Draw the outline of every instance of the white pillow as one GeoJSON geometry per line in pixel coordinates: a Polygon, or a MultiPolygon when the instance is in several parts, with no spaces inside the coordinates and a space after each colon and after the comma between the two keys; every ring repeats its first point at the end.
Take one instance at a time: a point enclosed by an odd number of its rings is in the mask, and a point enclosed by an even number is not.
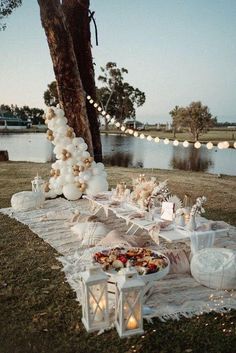
{"type": "Polygon", "coordinates": [[[71,227],[71,231],[78,236],[78,240],[82,241],[81,245],[84,246],[90,247],[91,246],[95,246],[102,238],[106,236],[106,235],[109,231],[108,227],[104,224],[100,222],[81,222],[71,227]]]}
{"type": "Polygon", "coordinates": [[[26,191],[22,191],[17,193],[12,196],[11,201],[11,205],[14,211],[26,211],[39,208],[43,206],[45,200],[45,196],[43,193],[39,192],[26,191]]]}
{"type": "Polygon", "coordinates": [[[223,248],[207,248],[197,252],[193,257],[191,263],[191,272],[194,279],[203,285],[210,288],[217,289],[222,289],[227,290],[236,289],[236,252],[232,250],[223,248]]]}

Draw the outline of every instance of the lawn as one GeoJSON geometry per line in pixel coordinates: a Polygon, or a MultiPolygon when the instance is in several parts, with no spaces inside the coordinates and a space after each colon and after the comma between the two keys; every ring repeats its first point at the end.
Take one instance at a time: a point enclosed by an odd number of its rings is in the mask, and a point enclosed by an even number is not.
{"type": "MultiPolygon", "coordinates": [[[[115,329],[102,335],[87,334],[81,323],[81,308],[75,299],[75,295],[65,280],[64,274],[60,270],[61,264],[55,259],[58,255],[56,251],[30,231],[25,225],[0,214],[0,263],[1,267],[0,278],[0,353],[77,353],[92,353],[96,352],[107,353],[126,353],[130,352],[157,353],[234,353],[236,345],[236,334],[235,327],[236,311],[220,314],[213,313],[190,319],[183,319],[176,321],[161,322],[157,319],[153,320],[153,324],[144,322],[145,335],[126,339],[119,339],[115,329]]],[[[191,191],[193,198],[204,194],[208,199],[206,216],[213,219],[222,219],[236,226],[236,217],[235,213],[236,203],[235,185],[236,177],[223,176],[219,178],[211,174],[176,171],[154,170],[152,174],[162,181],[168,177],[171,191],[182,197],[186,190],[191,191]]],[[[0,207],[8,207],[10,203],[10,198],[13,193],[31,188],[30,182],[37,172],[43,177],[47,176],[50,169],[50,164],[4,162],[0,163],[0,183],[1,187],[0,202],[0,207]]],[[[114,187],[118,180],[125,179],[129,184],[131,177],[140,173],[140,169],[132,169],[113,167],[107,167],[109,184],[114,187]]],[[[151,176],[151,171],[141,170],[151,176]]]]}

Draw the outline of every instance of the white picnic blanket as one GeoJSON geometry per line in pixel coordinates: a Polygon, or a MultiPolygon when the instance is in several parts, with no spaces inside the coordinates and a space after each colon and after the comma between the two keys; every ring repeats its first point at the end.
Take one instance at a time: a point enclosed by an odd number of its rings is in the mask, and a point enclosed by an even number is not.
{"type": "MultiPolygon", "coordinates": [[[[44,208],[25,212],[15,212],[10,208],[1,209],[0,212],[13,218],[24,224],[28,225],[31,230],[46,242],[56,249],[60,255],[58,258],[63,265],[63,269],[68,282],[76,293],[79,302],[81,297],[79,274],[90,260],[88,249],[82,248],[77,236],[71,232],[68,220],[79,212],[85,212],[89,213],[89,205],[87,200],[72,201],[68,201],[62,198],[58,198],[54,200],[45,201],[44,208]]],[[[164,321],[169,318],[178,319],[182,316],[189,317],[212,311],[220,312],[229,310],[232,308],[236,309],[236,291],[223,291],[213,290],[200,285],[188,274],[170,274],[156,283],[151,290],[147,299],[146,304],[151,309],[146,314],[146,318],[157,317],[164,321]]],[[[216,237],[215,246],[236,249],[236,228],[229,225],[229,233],[223,237],[216,237]]],[[[127,227],[126,222],[118,218],[114,214],[106,218],[105,216],[99,219],[112,229],[118,229],[122,232],[126,233],[127,227]]],[[[166,242],[162,239],[157,249],[161,251],[171,248],[182,247],[186,247],[190,245],[184,241],[172,244],[166,242]]]]}

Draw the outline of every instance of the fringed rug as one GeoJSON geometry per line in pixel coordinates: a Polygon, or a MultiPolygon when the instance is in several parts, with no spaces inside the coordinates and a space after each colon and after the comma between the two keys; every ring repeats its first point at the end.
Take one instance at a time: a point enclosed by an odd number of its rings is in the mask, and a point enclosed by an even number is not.
{"type": "MultiPolygon", "coordinates": [[[[44,208],[36,210],[23,212],[16,212],[9,208],[1,209],[0,212],[11,217],[28,226],[32,231],[58,251],[61,256],[57,259],[63,264],[63,270],[69,284],[76,293],[78,301],[81,301],[81,289],[80,285],[79,274],[91,260],[90,254],[96,251],[96,248],[91,249],[82,248],[77,236],[72,233],[68,221],[71,217],[79,212],[85,213],[89,213],[89,205],[87,200],[81,200],[73,202],[60,198],[52,200],[45,201],[44,208]]],[[[157,317],[162,320],[173,319],[179,319],[182,317],[190,317],[213,311],[222,312],[232,309],[236,309],[236,291],[225,291],[213,290],[203,286],[198,283],[192,278],[190,274],[169,274],[163,279],[155,283],[149,292],[146,298],[145,308],[145,317],[148,319],[153,317],[157,317]]],[[[215,246],[236,249],[236,228],[230,226],[229,235],[222,237],[216,237],[215,246]]],[[[104,217],[99,217],[99,221],[105,223],[111,230],[116,229],[125,233],[128,227],[125,222],[111,214],[108,218],[104,217]]],[[[189,243],[185,241],[176,243],[168,243],[161,240],[160,245],[156,248],[160,251],[177,248],[189,248],[189,243]]]]}

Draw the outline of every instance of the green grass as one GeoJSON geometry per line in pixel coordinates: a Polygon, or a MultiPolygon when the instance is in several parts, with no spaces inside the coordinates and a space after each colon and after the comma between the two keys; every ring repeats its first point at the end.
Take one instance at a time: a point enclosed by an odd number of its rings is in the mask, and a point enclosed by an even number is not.
{"type": "MultiPolygon", "coordinates": [[[[236,341],[235,321],[236,317],[236,311],[231,311],[223,315],[213,313],[179,321],[168,321],[164,323],[155,318],[152,324],[144,323],[145,337],[137,336],[126,339],[120,339],[114,329],[102,335],[90,334],[85,331],[81,322],[81,309],[75,298],[75,294],[66,282],[63,272],[58,269],[62,265],[55,259],[58,255],[56,251],[30,231],[27,226],[0,214],[0,315],[0,353],[129,353],[133,352],[146,353],[235,353],[236,341]]],[[[181,196],[186,189],[190,189],[193,197],[204,194],[208,197],[207,215],[215,219],[225,219],[236,225],[235,209],[236,205],[235,184],[236,178],[225,176],[218,178],[210,174],[172,171],[164,171],[158,170],[153,173],[160,181],[168,177],[171,190],[181,196]]],[[[13,193],[31,188],[30,182],[38,170],[41,176],[46,177],[50,168],[49,164],[2,162],[0,166],[0,207],[6,207],[10,205],[10,198],[13,193]]],[[[130,177],[139,174],[141,170],[107,167],[110,185],[115,186],[116,182],[122,178],[130,183],[130,177]]],[[[146,174],[151,174],[149,170],[145,170],[146,174]]]]}

